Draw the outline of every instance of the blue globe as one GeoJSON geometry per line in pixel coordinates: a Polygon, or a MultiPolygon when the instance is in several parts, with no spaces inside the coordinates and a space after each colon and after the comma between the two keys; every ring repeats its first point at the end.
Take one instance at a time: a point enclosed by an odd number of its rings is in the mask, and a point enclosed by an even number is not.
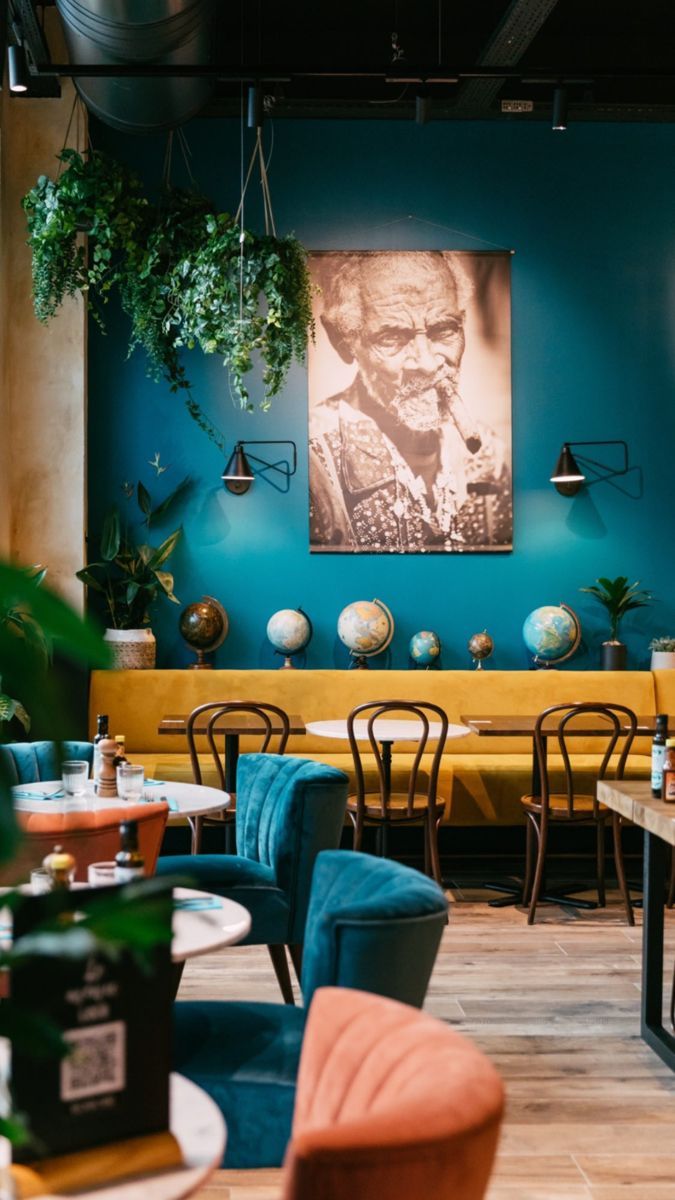
{"type": "Polygon", "coordinates": [[[441,645],[438,635],[432,631],[420,631],[411,638],[409,645],[409,655],[418,667],[429,667],[434,665],[440,655],[441,645]]]}
{"type": "Polygon", "coordinates": [[[533,656],[536,663],[552,664],[561,662],[570,657],[578,647],[581,634],[580,623],[575,613],[565,605],[558,606],[542,606],[529,614],[523,625],[523,639],[528,650],[533,656]]]}

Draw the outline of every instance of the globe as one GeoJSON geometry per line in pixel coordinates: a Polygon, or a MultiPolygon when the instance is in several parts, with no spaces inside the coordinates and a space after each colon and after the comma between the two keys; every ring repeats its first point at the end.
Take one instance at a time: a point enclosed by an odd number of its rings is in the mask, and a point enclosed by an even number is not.
{"type": "Polygon", "coordinates": [[[365,667],[367,658],[381,652],[389,646],[393,637],[394,629],[394,619],[386,605],[377,599],[370,601],[360,600],[350,604],[343,609],[338,619],[337,630],[339,637],[356,660],[356,666],[365,667]]]}
{"type": "Polygon", "coordinates": [[[179,628],[181,635],[186,642],[197,654],[197,662],[190,665],[196,669],[204,669],[212,666],[205,661],[205,654],[214,650],[222,644],[229,632],[229,621],[227,613],[218,600],[209,596],[203,596],[200,601],[188,605],[182,612],[179,619],[179,628]]]}
{"type": "Polygon", "coordinates": [[[494,649],[494,642],[490,635],[485,631],[472,635],[468,642],[467,647],[475,663],[477,669],[482,669],[482,661],[490,656],[494,649]]]}
{"type": "Polygon", "coordinates": [[[535,666],[550,666],[559,664],[572,656],[578,648],[581,636],[581,628],[578,616],[567,606],[563,604],[557,606],[542,606],[529,614],[523,625],[523,636],[527,649],[532,654],[535,666]]]}
{"type": "Polygon", "coordinates": [[[267,624],[266,631],[269,640],[276,652],[285,656],[284,667],[288,668],[292,667],[291,656],[298,654],[306,648],[312,637],[312,626],[310,620],[301,609],[282,609],[271,616],[267,624]]]}
{"type": "Polygon", "coordinates": [[[428,668],[434,665],[440,656],[441,644],[438,635],[432,631],[420,631],[411,638],[409,645],[409,654],[416,666],[428,668]]]}

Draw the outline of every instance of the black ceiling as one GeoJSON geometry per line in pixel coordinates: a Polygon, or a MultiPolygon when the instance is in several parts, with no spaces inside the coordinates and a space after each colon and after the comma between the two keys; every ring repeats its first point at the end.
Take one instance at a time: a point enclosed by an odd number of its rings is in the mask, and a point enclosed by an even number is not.
{"type": "MultiPolygon", "coordinates": [[[[240,0],[239,4],[217,0],[217,22],[210,66],[218,77],[216,96],[205,113],[212,116],[239,114],[243,83],[259,77],[268,105],[278,117],[352,117],[414,120],[416,95],[425,89],[431,97],[431,119],[550,120],[552,93],[558,81],[567,86],[570,120],[675,121],[675,0],[445,0],[341,0],[329,5],[313,0],[240,0]],[[532,102],[532,112],[505,113],[504,102],[532,102]]],[[[40,10],[31,0],[9,0],[10,9],[27,6],[40,10]]]]}

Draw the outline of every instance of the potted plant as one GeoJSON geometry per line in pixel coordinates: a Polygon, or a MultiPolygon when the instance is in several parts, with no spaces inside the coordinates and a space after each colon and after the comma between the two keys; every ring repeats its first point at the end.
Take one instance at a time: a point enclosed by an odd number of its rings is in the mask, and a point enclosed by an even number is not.
{"type": "MultiPolygon", "coordinates": [[[[148,531],[152,522],[164,517],[191,485],[187,477],[156,506],[142,482],[122,486],[128,504],[134,496],[141,514],[140,529],[127,517],[123,517],[117,505],[113,505],[105,516],[100,541],[100,560],[92,562],[76,573],[78,578],[101,598],[108,626],[103,638],[111,644],[111,666],[115,669],[154,668],[156,656],[156,640],[149,626],[151,608],[157,597],[164,596],[175,604],[180,603],[174,593],[174,577],[165,567],[183,531],[178,527],[155,548],[143,536],[143,527],[148,531]]],[[[160,467],[158,454],[153,464],[160,475],[166,468],[160,467]]]]}
{"type": "Polygon", "coordinates": [[[651,657],[650,670],[667,669],[675,669],[675,637],[662,636],[654,638],[650,643],[651,657]]]}
{"type": "Polygon", "coordinates": [[[605,609],[609,618],[610,630],[610,638],[602,643],[602,668],[608,670],[621,670],[626,668],[627,648],[618,638],[619,628],[622,619],[628,611],[647,606],[652,602],[653,597],[650,592],[639,587],[639,580],[629,585],[627,577],[621,576],[612,580],[602,577],[596,579],[596,585],[581,588],[580,591],[592,595],[605,609]]]}

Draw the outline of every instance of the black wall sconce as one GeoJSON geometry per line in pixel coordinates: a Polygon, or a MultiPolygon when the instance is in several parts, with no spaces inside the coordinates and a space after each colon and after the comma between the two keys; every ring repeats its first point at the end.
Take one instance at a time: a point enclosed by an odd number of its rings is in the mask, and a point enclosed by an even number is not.
{"type": "Polygon", "coordinates": [[[576,495],[585,483],[594,483],[615,478],[627,474],[629,470],[627,442],[620,440],[563,443],[553,474],[549,477],[559,494],[570,497],[576,495]],[[585,446],[618,446],[622,448],[622,465],[614,468],[582,454],[573,455],[571,447],[584,447],[585,446]],[[592,478],[587,480],[587,471],[592,474],[592,478]]]}
{"type": "Polygon", "coordinates": [[[262,441],[240,441],[236,443],[233,452],[221,477],[225,488],[234,494],[241,495],[248,491],[257,474],[263,475],[268,471],[278,472],[285,481],[285,486],[278,485],[271,480],[267,480],[280,491],[288,491],[290,477],[297,472],[297,445],[292,441],[260,440],[262,441]],[[288,446],[292,448],[291,461],[284,460],[274,463],[267,462],[253,454],[246,455],[243,446],[274,445],[288,446]],[[260,467],[256,472],[252,467],[251,461],[260,467]]]}

